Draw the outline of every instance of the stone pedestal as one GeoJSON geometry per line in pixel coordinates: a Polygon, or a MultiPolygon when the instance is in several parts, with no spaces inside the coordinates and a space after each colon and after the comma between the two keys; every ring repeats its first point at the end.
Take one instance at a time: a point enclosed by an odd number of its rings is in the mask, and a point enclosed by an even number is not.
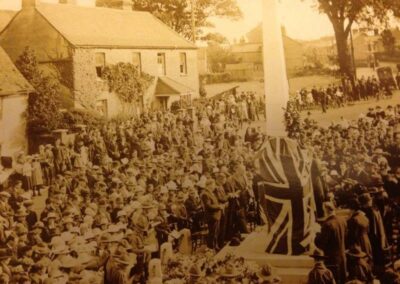
{"type": "Polygon", "coordinates": [[[260,230],[260,231],[252,233],[246,236],[244,241],[238,246],[234,247],[230,246],[226,246],[217,254],[216,258],[224,258],[226,254],[234,254],[235,256],[242,257],[248,261],[252,261],[260,265],[268,264],[275,268],[277,273],[282,279],[282,283],[289,284],[307,284],[308,274],[313,266],[314,262],[312,258],[306,255],[295,256],[283,255],[268,254],[265,252],[265,248],[263,244],[267,238],[265,230],[260,230]]]}

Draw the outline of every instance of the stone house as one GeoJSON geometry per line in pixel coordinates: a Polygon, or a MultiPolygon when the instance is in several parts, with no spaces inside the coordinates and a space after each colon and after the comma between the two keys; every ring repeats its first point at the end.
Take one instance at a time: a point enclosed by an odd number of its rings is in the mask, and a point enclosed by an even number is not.
{"type": "Polygon", "coordinates": [[[38,0],[23,0],[21,9],[0,35],[0,43],[14,62],[27,45],[34,50],[43,69],[54,74],[70,91],[73,103],[76,108],[94,108],[109,118],[114,117],[122,113],[139,113],[145,109],[168,109],[172,102],[184,98],[185,101],[198,95],[199,85],[197,61],[197,49],[195,45],[182,37],[148,12],[132,11],[125,1],[121,1],[121,9],[86,7],[70,3],[64,4],[56,4],[42,3],[38,0]],[[106,82],[101,78],[102,68],[109,64],[115,64],[119,62],[133,63],[141,71],[154,77],[153,83],[144,95],[139,97],[136,102],[125,103],[120,100],[117,94],[110,92],[106,82]]]}
{"type": "MultiPolygon", "coordinates": [[[[240,62],[236,64],[228,64],[226,67],[227,71],[238,77],[242,75],[245,77],[262,78],[263,76],[263,44],[262,25],[260,24],[246,34],[247,41],[245,42],[232,45],[231,50],[235,57],[240,62]]],[[[287,36],[285,29],[282,26],[282,35],[284,47],[287,71],[288,75],[292,74],[304,66],[304,48],[301,42],[295,40],[287,36]]]]}
{"type": "Polygon", "coordinates": [[[26,120],[24,116],[28,103],[28,94],[34,91],[32,87],[17,69],[4,50],[0,46],[0,131],[0,157],[14,157],[15,152],[27,151],[26,126],[26,120]]]}
{"type": "Polygon", "coordinates": [[[379,46],[380,36],[376,35],[370,35],[366,33],[362,32],[363,33],[358,33],[353,35],[354,59],[357,67],[364,67],[366,66],[371,67],[376,66],[376,54],[379,50],[379,46]]]}

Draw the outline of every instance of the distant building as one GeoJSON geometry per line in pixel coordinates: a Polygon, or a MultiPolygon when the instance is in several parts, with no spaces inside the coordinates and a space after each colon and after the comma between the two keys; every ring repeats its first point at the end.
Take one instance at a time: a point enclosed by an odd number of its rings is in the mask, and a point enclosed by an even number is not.
{"type": "Polygon", "coordinates": [[[335,37],[331,36],[325,36],[327,37],[322,37],[319,39],[314,40],[306,41],[303,42],[304,50],[305,54],[313,54],[320,60],[323,65],[330,65],[332,64],[331,59],[335,58],[336,54],[337,54],[336,43],[335,37]]]}
{"type": "Polygon", "coordinates": [[[376,53],[379,52],[379,44],[381,37],[377,35],[368,35],[367,33],[361,32],[362,33],[353,34],[354,58],[357,67],[365,66],[372,67],[376,65],[376,53]]]}
{"type": "Polygon", "coordinates": [[[0,156],[6,156],[13,157],[16,152],[27,150],[26,127],[26,120],[24,114],[27,108],[28,102],[28,94],[34,91],[31,86],[17,69],[4,50],[0,46],[0,131],[0,156]]]}
{"type": "Polygon", "coordinates": [[[197,96],[199,88],[197,50],[196,46],[175,32],[151,14],[147,12],[132,11],[126,1],[119,1],[123,9],[98,8],[92,7],[85,0],[85,7],[72,4],[55,4],[41,3],[37,0],[23,0],[22,8],[0,35],[0,43],[14,62],[28,45],[34,50],[43,69],[49,70],[58,76],[63,84],[70,89],[75,108],[93,107],[108,117],[113,117],[122,113],[139,113],[144,109],[165,109],[170,107],[172,102],[180,99],[197,96]],[[110,93],[106,82],[101,79],[102,69],[109,64],[115,64],[119,62],[133,63],[141,71],[149,74],[155,77],[154,83],[148,90],[146,94],[137,101],[127,104],[121,101],[116,94],[110,93]]]}
{"type": "MultiPolygon", "coordinates": [[[[263,39],[262,26],[261,24],[246,34],[247,42],[232,45],[232,52],[240,63],[234,64],[228,64],[226,67],[226,71],[231,73],[235,77],[239,77],[242,75],[257,78],[263,76],[263,39]]],[[[288,75],[292,74],[297,70],[303,67],[304,63],[303,56],[303,45],[299,42],[287,36],[284,28],[282,28],[283,44],[284,43],[286,64],[288,75]]]]}

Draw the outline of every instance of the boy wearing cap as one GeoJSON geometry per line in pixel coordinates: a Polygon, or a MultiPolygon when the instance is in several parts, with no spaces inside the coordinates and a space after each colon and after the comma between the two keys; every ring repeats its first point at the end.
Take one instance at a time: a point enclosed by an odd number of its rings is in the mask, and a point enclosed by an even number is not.
{"type": "Polygon", "coordinates": [[[326,258],[322,250],[318,248],[316,248],[313,253],[314,254],[309,255],[315,260],[314,266],[308,275],[308,280],[307,284],[336,284],[336,282],[332,272],[325,266],[324,261],[326,258]]]}

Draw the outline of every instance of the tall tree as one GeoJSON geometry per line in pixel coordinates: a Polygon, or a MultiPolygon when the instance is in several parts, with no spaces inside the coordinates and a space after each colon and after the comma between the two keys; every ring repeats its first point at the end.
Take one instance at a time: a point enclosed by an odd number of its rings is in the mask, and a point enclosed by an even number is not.
{"type": "Polygon", "coordinates": [[[393,55],[395,52],[396,39],[393,35],[391,31],[389,29],[385,29],[381,34],[382,42],[386,52],[390,55],[393,55]]]}
{"type": "MultiPolygon", "coordinates": [[[[132,9],[140,11],[146,11],[150,12],[166,24],[179,33],[189,39],[192,39],[192,20],[191,15],[192,9],[191,0],[132,0],[132,9]]],[[[195,17],[196,31],[198,35],[202,35],[202,28],[213,26],[211,22],[209,21],[211,17],[225,18],[233,20],[237,20],[242,17],[242,13],[235,0],[193,0],[195,4],[195,17]]],[[[97,0],[95,5],[106,7],[116,8],[121,5],[121,1],[109,0],[97,0]]]]}
{"type": "Polygon", "coordinates": [[[348,41],[351,30],[354,23],[358,23],[365,22],[370,25],[376,22],[377,19],[381,23],[387,20],[387,16],[391,11],[396,16],[400,15],[400,1],[396,0],[313,0],[316,1],[319,12],[326,14],[332,24],[334,30],[336,41],[339,64],[341,73],[351,78],[353,77],[353,70],[350,58],[350,54],[349,50],[348,41]]]}

